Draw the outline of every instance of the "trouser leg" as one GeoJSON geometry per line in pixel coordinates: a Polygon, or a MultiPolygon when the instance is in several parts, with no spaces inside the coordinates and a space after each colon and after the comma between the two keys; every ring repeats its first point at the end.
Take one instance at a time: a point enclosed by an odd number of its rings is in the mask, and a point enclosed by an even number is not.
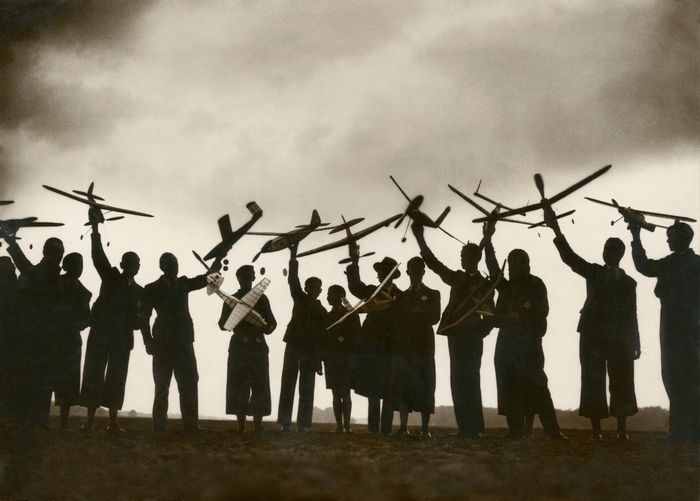
{"type": "Polygon", "coordinates": [[[299,354],[293,345],[288,343],[285,348],[281,381],[277,423],[287,427],[291,424],[291,419],[293,408],[295,391],[299,369],[299,354]]]}
{"type": "Polygon", "coordinates": [[[159,353],[153,354],[152,367],[154,382],[154,398],[152,414],[153,425],[153,429],[157,431],[163,431],[167,426],[167,418],[169,389],[173,372],[173,365],[172,354],[165,350],[159,350],[159,353]]]}
{"type": "Polygon", "coordinates": [[[192,343],[188,343],[178,347],[178,353],[175,361],[174,370],[175,378],[178,386],[183,427],[187,430],[198,430],[198,375],[197,364],[194,349],[192,343]]]}
{"type": "Polygon", "coordinates": [[[380,429],[381,399],[377,398],[368,398],[368,431],[372,433],[378,433],[380,429]]]}
{"type": "Polygon", "coordinates": [[[299,391],[299,401],[297,417],[297,425],[306,428],[311,427],[313,414],[313,407],[315,384],[316,375],[314,363],[311,357],[303,357],[300,364],[299,391]]]}

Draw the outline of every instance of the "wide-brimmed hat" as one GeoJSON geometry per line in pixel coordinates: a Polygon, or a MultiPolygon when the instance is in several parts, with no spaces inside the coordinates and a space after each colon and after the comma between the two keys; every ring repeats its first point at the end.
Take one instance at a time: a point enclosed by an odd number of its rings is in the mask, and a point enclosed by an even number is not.
{"type": "MultiPolygon", "coordinates": [[[[383,271],[388,273],[390,271],[397,265],[397,261],[387,256],[381,261],[374,263],[373,267],[376,272],[383,271]]],[[[394,280],[400,276],[401,272],[397,269],[393,276],[394,280]]]]}

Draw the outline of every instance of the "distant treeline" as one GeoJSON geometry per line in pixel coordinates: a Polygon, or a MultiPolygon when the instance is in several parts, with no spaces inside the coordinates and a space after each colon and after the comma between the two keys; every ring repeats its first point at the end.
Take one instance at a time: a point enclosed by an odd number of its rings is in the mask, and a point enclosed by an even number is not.
{"type": "MultiPolygon", "coordinates": [[[[627,430],[632,431],[651,431],[666,432],[668,428],[669,411],[659,407],[646,407],[640,409],[638,413],[627,420],[627,430]]],[[[556,410],[557,418],[561,427],[565,429],[590,429],[590,421],[578,415],[578,410],[556,410]]],[[[435,413],[431,419],[431,425],[437,427],[456,428],[453,410],[452,406],[440,406],[435,408],[435,413]]],[[[484,408],[485,428],[507,428],[505,417],[499,416],[495,408],[484,408]]],[[[322,409],[314,407],[313,416],[313,422],[320,423],[335,423],[332,407],[322,409]]],[[[603,430],[615,431],[616,427],[615,418],[601,420],[603,430]]],[[[420,427],[420,413],[412,413],[409,417],[409,425],[420,427]]],[[[132,410],[126,413],[124,417],[150,417],[150,414],[138,413],[132,410]]],[[[74,416],[85,416],[85,409],[77,406],[73,411],[74,416]]],[[[352,418],[351,422],[361,424],[366,423],[366,419],[358,419],[352,418]]],[[[97,416],[107,416],[107,411],[103,409],[98,409],[97,416]]],[[[52,414],[58,414],[58,407],[52,407],[52,414]]],[[[535,427],[539,428],[539,421],[535,419],[535,427]]],[[[394,419],[398,426],[398,412],[394,419]]]]}

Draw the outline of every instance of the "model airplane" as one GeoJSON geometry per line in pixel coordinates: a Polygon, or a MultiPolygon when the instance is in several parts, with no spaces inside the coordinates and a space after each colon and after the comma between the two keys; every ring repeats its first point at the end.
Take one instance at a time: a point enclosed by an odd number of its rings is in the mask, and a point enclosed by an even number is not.
{"type": "Polygon", "coordinates": [[[397,214],[393,216],[357,232],[353,234],[351,238],[346,237],[339,240],[302,253],[297,254],[297,258],[306,256],[345,246],[351,241],[356,241],[372,233],[380,228],[387,226],[401,217],[401,214],[397,214]]]}
{"type": "MultiPolygon", "coordinates": [[[[424,199],[423,195],[418,195],[412,199],[408,196],[391,174],[389,177],[401,193],[409,203],[404,213],[393,227],[398,228],[406,217],[414,221],[420,225],[439,229],[445,234],[458,241],[464,245],[464,243],[440,226],[450,211],[450,206],[446,207],[439,217],[434,221],[419,209],[424,199]]],[[[406,241],[405,233],[402,242],[406,241]]]]}
{"type": "MultiPolygon", "coordinates": [[[[544,182],[542,177],[539,173],[535,174],[534,179],[537,188],[541,196],[541,201],[537,203],[499,213],[496,219],[501,219],[518,214],[522,214],[543,208],[545,204],[551,205],[555,203],[599,177],[610,169],[612,165],[607,165],[550,198],[546,198],[544,194],[544,182]]],[[[483,222],[488,220],[488,217],[482,217],[472,220],[475,222],[483,222]]]]}
{"type": "Polygon", "coordinates": [[[207,295],[215,294],[219,296],[232,310],[224,324],[224,330],[231,331],[243,320],[251,324],[262,328],[268,324],[258,312],[253,309],[255,305],[263,294],[265,290],[270,283],[270,279],[264,278],[240,299],[226,293],[219,288],[225,279],[218,273],[213,273],[207,276],[208,285],[207,286],[207,295]]]}
{"type": "Polygon", "coordinates": [[[63,223],[49,222],[43,222],[37,221],[38,217],[27,217],[29,218],[18,219],[0,220],[0,238],[14,237],[19,240],[19,237],[15,237],[18,230],[22,228],[33,227],[52,227],[63,226],[63,223]]]}
{"type": "MultiPolygon", "coordinates": [[[[343,316],[335,322],[325,329],[328,330],[337,325],[356,312],[366,312],[370,310],[361,311],[364,307],[369,305],[374,301],[375,301],[380,292],[386,293],[382,291],[383,287],[389,282],[401,263],[397,263],[382,282],[377,287],[368,298],[359,302],[343,316]]],[[[394,298],[389,297],[389,299],[381,300],[381,306],[386,307],[387,303],[393,302],[394,298]]]]}
{"type": "Polygon", "coordinates": [[[676,221],[695,222],[697,221],[691,217],[673,215],[636,209],[629,207],[623,207],[618,204],[615,199],[611,199],[611,203],[588,197],[583,197],[594,203],[600,204],[617,209],[622,217],[616,221],[611,221],[611,225],[613,225],[622,218],[627,222],[632,222],[649,231],[653,232],[656,227],[666,228],[667,227],[646,221],[645,216],[657,217],[659,218],[672,219],[676,221]]]}
{"type": "Polygon", "coordinates": [[[213,258],[224,259],[234,244],[243,237],[250,228],[262,217],[263,213],[262,209],[253,201],[246,204],[246,207],[252,215],[252,218],[246,223],[234,232],[232,229],[229,215],[227,214],[218,219],[218,225],[222,240],[203,257],[205,261],[213,258]]]}
{"type": "Polygon", "coordinates": [[[461,315],[448,325],[437,330],[437,334],[441,334],[450,329],[458,325],[475,313],[485,315],[483,314],[493,313],[488,310],[482,310],[482,308],[486,302],[493,294],[503,278],[506,264],[507,261],[504,261],[499,274],[497,278],[485,293],[479,298],[471,296],[461,303],[455,310],[459,310],[462,307],[470,300],[475,303],[467,312],[461,315]]]}
{"type": "Polygon", "coordinates": [[[78,190],[73,190],[73,194],[47,185],[42,185],[45,189],[82,203],[89,205],[91,209],[90,214],[91,221],[85,224],[89,225],[93,223],[93,217],[95,222],[100,223],[122,219],[125,216],[114,216],[106,219],[102,211],[123,213],[121,214],[135,215],[145,217],[153,217],[153,215],[128,209],[111,206],[101,203],[105,199],[93,193],[94,185],[92,181],[86,193],[78,190]]]}
{"type": "MultiPolygon", "coordinates": [[[[358,259],[365,257],[370,256],[375,254],[375,252],[370,252],[360,255],[359,246],[356,241],[355,235],[353,235],[347,222],[345,224],[346,238],[348,243],[349,253],[349,258],[340,259],[339,264],[346,264],[358,259]]],[[[345,222],[345,218],[341,215],[342,220],[345,222]]]]}
{"type": "MultiPolygon", "coordinates": [[[[246,235],[269,236],[273,236],[274,238],[266,242],[257,254],[253,257],[252,261],[255,262],[262,253],[267,253],[274,252],[289,248],[293,245],[297,244],[311,233],[317,231],[329,231],[328,227],[330,223],[322,223],[319,215],[317,211],[313,210],[311,219],[308,225],[297,225],[294,230],[282,233],[278,232],[247,232],[246,235]]],[[[363,218],[358,218],[334,227],[330,229],[330,233],[334,233],[343,229],[348,226],[351,226],[363,220],[363,218]]]]}

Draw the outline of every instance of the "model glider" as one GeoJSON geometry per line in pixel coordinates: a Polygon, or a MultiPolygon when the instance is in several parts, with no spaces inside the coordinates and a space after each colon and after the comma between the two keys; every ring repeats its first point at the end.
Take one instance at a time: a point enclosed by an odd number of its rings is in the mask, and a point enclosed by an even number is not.
{"type": "Polygon", "coordinates": [[[225,279],[218,273],[213,273],[207,276],[208,285],[207,286],[207,295],[215,294],[219,296],[232,310],[224,324],[224,330],[231,331],[243,320],[253,325],[261,327],[268,325],[264,319],[258,312],[253,309],[256,304],[270,283],[270,279],[264,278],[240,299],[226,293],[219,288],[225,279]]]}
{"type": "Polygon", "coordinates": [[[33,227],[55,227],[62,226],[65,224],[54,222],[45,222],[37,221],[38,217],[27,217],[29,218],[18,219],[0,220],[0,238],[14,237],[19,229],[33,227]]]}
{"type": "MultiPolygon", "coordinates": [[[[153,217],[153,215],[142,212],[112,206],[101,203],[105,199],[93,193],[94,185],[93,181],[86,192],[75,190],[71,193],[46,185],[42,185],[45,189],[79,202],[89,205],[93,210],[93,214],[97,219],[98,224],[103,222],[121,219],[125,216],[116,216],[108,218],[104,218],[103,210],[107,212],[114,212],[145,217],[153,217]]],[[[91,224],[89,221],[87,224],[91,224]]]]}
{"type": "Polygon", "coordinates": [[[262,209],[258,206],[256,202],[252,201],[245,205],[252,216],[250,220],[239,228],[233,232],[229,215],[227,214],[219,218],[217,222],[222,240],[203,257],[205,261],[213,258],[224,259],[235,243],[242,238],[251,227],[262,217],[263,213],[262,209]]]}
{"type": "Polygon", "coordinates": [[[503,278],[506,264],[507,261],[504,261],[499,274],[497,278],[485,293],[479,298],[475,298],[471,296],[464,301],[457,309],[465,305],[470,299],[476,304],[465,313],[459,317],[453,322],[437,331],[438,335],[460,324],[474,313],[480,313],[482,307],[493,294],[503,278]]]}
{"type": "MultiPolygon", "coordinates": [[[[403,214],[393,227],[398,228],[406,217],[414,221],[420,225],[439,229],[445,234],[465,245],[462,241],[440,226],[450,211],[450,206],[446,207],[437,219],[433,220],[424,213],[419,210],[424,200],[423,195],[418,195],[414,198],[410,198],[397,182],[394,177],[390,175],[391,180],[408,202],[408,205],[403,214]]],[[[405,233],[402,242],[406,241],[405,233]]]]}
{"type": "MultiPolygon", "coordinates": [[[[386,293],[382,290],[391,279],[401,263],[397,263],[392,269],[386,277],[373,292],[368,298],[359,302],[349,311],[339,319],[328,327],[326,330],[329,330],[336,325],[337,325],[353,314],[361,311],[363,307],[368,306],[377,300],[378,295],[382,292],[386,293]]],[[[382,307],[386,307],[387,304],[394,301],[394,297],[389,299],[380,300],[382,307]]]]}
{"type": "MultiPolygon", "coordinates": [[[[537,203],[499,213],[496,219],[501,219],[518,214],[522,214],[543,208],[547,204],[551,205],[559,201],[602,175],[610,169],[612,165],[607,165],[553,196],[547,199],[544,194],[544,182],[542,176],[538,173],[534,175],[534,180],[537,188],[541,196],[541,201],[537,203]]],[[[475,222],[483,222],[488,220],[488,217],[482,217],[472,220],[475,222]]]]}
{"type": "MultiPolygon", "coordinates": [[[[269,236],[273,236],[274,238],[266,242],[257,254],[253,257],[252,261],[255,262],[262,253],[267,253],[274,252],[289,248],[306,238],[310,233],[318,231],[329,231],[328,227],[330,223],[323,223],[317,211],[313,210],[309,224],[303,225],[298,225],[292,230],[284,233],[274,232],[247,232],[246,235],[269,236]]],[[[358,218],[331,228],[329,233],[334,233],[359,222],[364,218],[358,218]]]]}
{"type": "MultiPolygon", "coordinates": [[[[694,223],[696,219],[688,217],[641,210],[628,207],[622,207],[612,198],[611,203],[588,197],[583,197],[592,202],[614,208],[618,211],[626,222],[632,222],[653,233],[656,227],[660,227],[665,228],[665,226],[660,225],[646,221],[646,216],[661,218],[694,223]]],[[[611,222],[613,226],[619,219],[611,222]]]]}
{"type": "Polygon", "coordinates": [[[347,236],[339,240],[299,254],[296,256],[298,258],[345,246],[351,241],[356,241],[370,234],[383,227],[387,226],[401,217],[401,214],[397,214],[393,216],[357,232],[352,234],[351,239],[347,236]]]}

